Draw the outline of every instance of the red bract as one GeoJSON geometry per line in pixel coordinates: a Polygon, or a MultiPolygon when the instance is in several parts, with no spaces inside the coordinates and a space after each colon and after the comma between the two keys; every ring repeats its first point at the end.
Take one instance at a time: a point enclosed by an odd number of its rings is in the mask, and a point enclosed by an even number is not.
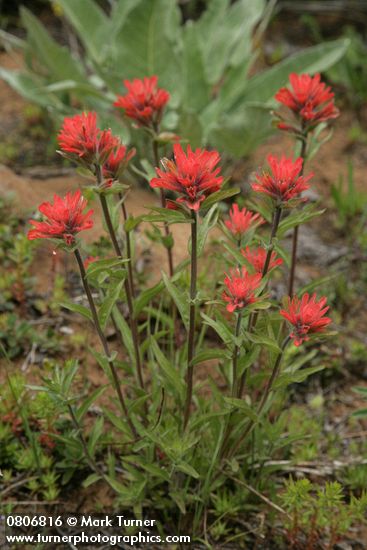
{"type": "Polygon", "coordinates": [[[65,118],[61,129],[58,135],[58,140],[60,149],[74,160],[81,161],[87,164],[103,163],[112,150],[119,145],[119,139],[113,136],[110,130],[100,130],[97,126],[97,122],[96,113],[92,112],[65,118]]]}
{"type": "Polygon", "coordinates": [[[244,267],[240,269],[231,270],[229,275],[226,275],[224,282],[227,288],[223,294],[223,298],[227,303],[228,301],[227,310],[232,313],[236,310],[241,309],[256,301],[255,291],[257,290],[261,281],[261,273],[251,274],[250,275],[244,267]]]}
{"type": "Polygon", "coordinates": [[[294,331],[290,335],[296,346],[301,345],[303,341],[309,340],[308,334],[317,333],[322,332],[331,322],[331,318],[325,317],[325,313],[329,310],[329,306],[326,306],[327,297],[323,297],[317,302],[315,293],[310,297],[308,293],[305,293],[301,300],[296,296],[292,298],[288,298],[286,309],[280,311],[280,314],[294,327],[294,331]]]}
{"type": "Polygon", "coordinates": [[[53,204],[47,202],[43,203],[39,206],[39,210],[48,220],[40,222],[35,220],[30,220],[30,223],[35,227],[28,232],[28,239],[31,240],[42,238],[50,238],[63,239],[67,245],[73,244],[75,240],[75,235],[81,231],[89,229],[93,226],[93,222],[90,218],[93,213],[93,209],[83,214],[83,211],[87,207],[87,202],[82,196],[79,190],[74,193],[69,193],[63,198],[55,194],[53,204]]]}
{"type": "MultiPolygon", "coordinates": [[[[321,81],[320,74],[317,74],[313,77],[307,74],[298,75],[292,72],[289,77],[291,89],[284,87],[279,90],[275,96],[275,99],[293,111],[298,116],[299,116],[304,127],[311,127],[321,122],[335,118],[339,115],[339,111],[334,104],[334,94],[331,90],[331,88],[321,81]]],[[[294,128],[285,123],[281,122],[278,127],[285,130],[293,130],[294,128]]]]}
{"type": "Polygon", "coordinates": [[[159,123],[163,114],[163,110],[170,97],[169,93],[165,90],[157,87],[158,79],[156,75],[149,78],[145,77],[143,80],[139,79],[135,79],[132,81],[124,80],[124,84],[128,91],[126,95],[118,97],[114,105],[124,109],[126,116],[133,119],[141,126],[153,126],[154,130],[159,123]]]}
{"type": "MultiPolygon", "coordinates": [[[[251,264],[256,272],[261,273],[263,272],[267,254],[266,250],[264,248],[260,247],[251,250],[248,245],[244,250],[241,250],[241,254],[242,254],[249,264],[251,264]]],[[[268,271],[282,264],[283,262],[282,258],[277,258],[276,252],[272,252],[270,258],[270,262],[268,267],[268,271]]]]}
{"type": "Polygon", "coordinates": [[[200,149],[192,151],[190,145],[188,145],[186,155],[180,144],[175,144],[173,148],[174,152],[174,161],[165,159],[161,162],[163,163],[166,171],[156,168],[157,178],[153,178],[150,183],[151,187],[156,187],[174,191],[182,195],[176,202],[183,203],[190,209],[195,211],[199,210],[201,204],[207,196],[219,190],[223,181],[223,177],[219,176],[220,168],[215,168],[220,160],[219,152],[200,149]]]}
{"type": "Polygon", "coordinates": [[[308,181],[313,177],[312,173],[305,177],[300,175],[303,163],[303,158],[298,158],[294,161],[283,156],[279,159],[272,155],[268,155],[267,160],[271,171],[265,172],[256,175],[256,182],[252,186],[253,190],[263,193],[271,197],[278,205],[286,203],[292,199],[297,198],[304,191],[309,188],[308,181]]]}
{"type": "Polygon", "coordinates": [[[119,179],[126,168],[129,162],[136,152],[134,148],[127,152],[127,148],[121,144],[116,150],[111,152],[105,162],[103,166],[103,175],[106,179],[105,186],[110,187],[114,181],[119,179]]]}
{"type": "Polygon", "coordinates": [[[232,208],[229,214],[230,219],[225,222],[226,227],[230,230],[232,234],[238,236],[243,234],[251,228],[252,228],[256,225],[259,225],[265,223],[265,220],[257,213],[255,214],[245,208],[240,210],[237,204],[233,204],[232,208]]]}

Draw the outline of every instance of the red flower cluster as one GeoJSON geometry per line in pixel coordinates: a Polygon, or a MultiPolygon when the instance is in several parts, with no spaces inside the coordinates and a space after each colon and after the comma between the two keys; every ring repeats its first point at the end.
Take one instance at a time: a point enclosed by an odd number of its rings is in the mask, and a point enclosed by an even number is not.
{"type": "MultiPolygon", "coordinates": [[[[309,129],[322,122],[335,118],[339,115],[339,111],[334,104],[334,94],[328,86],[321,82],[320,74],[317,74],[313,77],[307,74],[298,75],[292,72],[289,77],[291,89],[284,87],[279,90],[275,96],[275,99],[293,111],[300,121],[304,129],[309,129]]],[[[291,123],[283,122],[278,122],[278,128],[285,130],[295,130],[291,123]]]]}
{"type": "Polygon", "coordinates": [[[262,278],[261,273],[251,274],[247,272],[246,268],[242,267],[242,269],[238,268],[230,271],[230,275],[227,275],[224,282],[227,288],[223,294],[223,299],[228,302],[227,309],[230,313],[243,308],[257,300],[255,293],[259,286],[262,278]]]}
{"type": "MultiPolygon", "coordinates": [[[[244,250],[241,250],[241,253],[248,263],[253,266],[254,270],[258,273],[262,273],[264,269],[267,253],[265,249],[261,247],[251,250],[248,245],[244,250]]],[[[268,267],[268,271],[278,266],[282,265],[283,261],[281,258],[277,258],[276,252],[272,252],[270,258],[270,262],[268,267]]]]}
{"type": "Polygon", "coordinates": [[[188,144],[186,155],[180,144],[173,145],[174,155],[174,161],[165,159],[162,162],[166,171],[156,168],[157,178],[153,178],[150,183],[151,187],[156,188],[161,188],[174,191],[182,195],[176,202],[183,203],[190,209],[195,211],[199,210],[201,204],[207,196],[219,190],[223,181],[223,177],[219,176],[220,168],[215,168],[220,160],[219,152],[200,149],[193,151],[188,144]]]}
{"type": "Polygon", "coordinates": [[[81,161],[87,165],[98,163],[102,165],[113,149],[119,145],[119,139],[113,136],[110,130],[100,130],[97,126],[97,122],[96,113],[91,112],[65,118],[61,129],[58,135],[58,140],[61,150],[74,160],[81,161]]]}
{"type": "Polygon", "coordinates": [[[155,129],[161,120],[164,108],[170,97],[169,93],[165,90],[157,87],[158,79],[156,75],[149,78],[145,76],[144,80],[136,79],[132,81],[124,80],[124,84],[128,91],[126,95],[118,97],[114,105],[124,109],[126,116],[133,119],[141,126],[152,127],[155,129]]]}
{"type": "Polygon", "coordinates": [[[308,334],[317,333],[321,332],[331,323],[331,319],[324,316],[330,307],[325,305],[327,300],[324,296],[317,302],[315,293],[311,297],[306,292],[301,300],[296,296],[291,299],[288,296],[288,301],[286,309],[280,311],[280,314],[294,327],[294,331],[290,335],[296,346],[301,345],[303,341],[309,340],[308,334]]]}
{"type": "Polygon", "coordinates": [[[89,229],[93,226],[93,222],[90,218],[93,213],[93,209],[83,214],[83,211],[87,207],[87,202],[81,195],[81,191],[79,190],[73,194],[68,192],[64,198],[54,194],[54,204],[47,202],[43,203],[39,206],[39,210],[48,220],[40,222],[35,220],[30,220],[30,224],[35,227],[28,232],[28,239],[31,240],[42,238],[50,238],[63,239],[67,245],[73,244],[75,240],[75,235],[81,231],[89,229]]]}
{"type": "Polygon", "coordinates": [[[110,153],[103,166],[103,175],[105,179],[106,177],[105,187],[111,187],[113,182],[119,180],[119,179],[126,168],[129,162],[136,152],[135,148],[134,148],[127,152],[127,148],[121,144],[118,148],[110,153]]]}
{"type": "Polygon", "coordinates": [[[251,228],[252,228],[256,225],[260,225],[266,222],[258,213],[255,214],[245,208],[240,210],[237,204],[233,204],[232,208],[229,214],[230,220],[225,221],[225,225],[233,235],[238,236],[243,234],[251,228]]]}
{"type": "Polygon", "coordinates": [[[297,158],[294,162],[291,158],[287,159],[284,155],[279,159],[272,155],[268,155],[267,159],[271,172],[266,172],[256,175],[256,182],[252,186],[253,190],[263,193],[269,196],[279,205],[286,203],[291,200],[297,198],[304,191],[309,188],[308,181],[313,177],[312,173],[305,177],[300,175],[303,163],[303,158],[297,158]]]}

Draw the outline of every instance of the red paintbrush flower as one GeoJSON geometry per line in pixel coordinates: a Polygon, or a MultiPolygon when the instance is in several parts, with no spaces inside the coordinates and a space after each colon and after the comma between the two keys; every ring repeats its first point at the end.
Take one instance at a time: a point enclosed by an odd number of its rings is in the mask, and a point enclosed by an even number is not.
{"type": "Polygon", "coordinates": [[[257,300],[255,293],[259,286],[261,281],[261,274],[258,273],[254,274],[249,274],[244,266],[240,270],[239,268],[230,271],[230,275],[226,275],[224,282],[227,288],[223,294],[223,298],[227,303],[228,301],[227,310],[232,313],[236,310],[241,309],[254,302],[257,300]]]}
{"type": "Polygon", "coordinates": [[[114,181],[120,180],[119,179],[126,168],[129,162],[136,152],[135,148],[134,148],[127,152],[127,147],[120,145],[118,148],[110,153],[103,166],[103,175],[106,179],[105,186],[110,187],[114,181]]]}
{"type": "MultiPolygon", "coordinates": [[[[275,99],[293,111],[297,117],[299,117],[304,129],[309,129],[322,122],[335,118],[339,115],[339,111],[334,104],[334,94],[331,90],[331,88],[321,81],[320,74],[316,73],[313,77],[307,74],[298,75],[292,72],[289,77],[291,89],[284,87],[279,90],[275,96],[275,99]]],[[[293,127],[283,122],[279,122],[278,128],[286,130],[294,130],[293,127]]]]}
{"type": "Polygon", "coordinates": [[[48,220],[40,222],[35,220],[30,220],[30,224],[35,227],[28,232],[28,239],[31,240],[42,238],[50,238],[63,239],[67,245],[73,244],[75,240],[75,235],[81,231],[89,229],[93,226],[93,222],[90,218],[93,213],[93,209],[83,214],[83,211],[87,205],[87,201],[82,197],[80,189],[74,193],[69,193],[63,198],[55,194],[53,204],[47,202],[43,203],[39,206],[39,210],[48,220]]]}
{"type": "Polygon", "coordinates": [[[308,182],[313,176],[313,172],[306,177],[300,175],[302,169],[303,161],[301,157],[294,161],[290,158],[286,158],[284,155],[279,159],[272,155],[268,155],[267,160],[271,171],[256,175],[256,182],[252,186],[253,190],[269,195],[279,205],[280,205],[298,197],[305,190],[309,188],[308,182]]]}
{"type": "MultiPolygon", "coordinates": [[[[245,249],[241,250],[241,254],[242,254],[249,264],[251,264],[256,272],[261,273],[263,272],[267,254],[266,250],[264,248],[260,247],[251,250],[248,245],[245,249]]],[[[272,252],[270,258],[270,262],[268,267],[268,271],[282,264],[283,262],[282,258],[277,258],[276,252],[272,252]]]]}
{"type": "Polygon", "coordinates": [[[324,328],[331,323],[331,318],[325,317],[325,313],[329,310],[329,306],[326,306],[327,297],[323,297],[317,302],[315,293],[310,297],[308,293],[305,293],[301,300],[296,296],[292,298],[288,298],[286,309],[280,311],[280,314],[294,327],[294,331],[290,335],[296,346],[301,345],[303,341],[309,340],[308,334],[323,332],[324,328]]]}
{"type": "Polygon", "coordinates": [[[124,108],[126,116],[133,119],[141,126],[152,126],[155,130],[161,119],[164,108],[170,97],[169,93],[165,90],[157,87],[158,79],[156,75],[149,78],[145,77],[143,80],[139,79],[135,79],[132,81],[124,80],[124,84],[128,91],[126,95],[118,97],[113,106],[124,108]]]}
{"type": "Polygon", "coordinates": [[[224,222],[226,226],[232,234],[238,236],[243,234],[251,228],[257,225],[265,224],[265,220],[257,213],[255,214],[245,208],[240,210],[237,204],[233,204],[232,208],[229,214],[230,219],[224,222]]]}
{"type": "Polygon", "coordinates": [[[220,160],[219,152],[200,149],[192,151],[190,145],[188,145],[186,155],[179,143],[173,146],[174,154],[174,161],[165,159],[161,161],[166,171],[156,168],[157,178],[153,178],[150,183],[151,187],[156,188],[161,188],[174,191],[182,195],[177,201],[184,204],[190,209],[195,211],[199,210],[201,204],[207,196],[219,190],[223,181],[223,177],[219,176],[220,168],[215,168],[220,160]]]}
{"type": "Polygon", "coordinates": [[[97,122],[96,113],[90,112],[65,118],[61,129],[58,135],[58,139],[59,145],[62,151],[73,160],[80,161],[88,165],[98,163],[103,163],[112,150],[119,145],[119,139],[113,136],[110,130],[100,130],[97,126],[97,122]]]}

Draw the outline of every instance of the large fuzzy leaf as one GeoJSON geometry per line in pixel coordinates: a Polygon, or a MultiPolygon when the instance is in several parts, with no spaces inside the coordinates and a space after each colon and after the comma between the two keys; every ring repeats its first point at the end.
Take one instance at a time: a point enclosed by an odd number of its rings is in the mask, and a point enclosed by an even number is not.
{"type": "Polygon", "coordinates": [[[241,100],[244,102],[266,102],[270,100],[281,86],[286,85],[290,72],[307,73],[312,74],[326,70],[339,60],[345,54],[350,42],[347,38],[323,43],[303,50],[287,58],[283,61],[268,69],[256,75],[250,79],[245,93],[241,100]]]}
{"type": "Polygon", "coordinates": [[[74,28],[82,42],[92,59],[98,63],[103,61],[110,45],[109,36],[110,23],[109,19],[94,0],[58,0],[58,2],[68,20],[74,28]]]}
{"type": "Polygon", "coordinates": [[[55,80],[65,80],[70,79],[78,81],[84,81],[85,75],[80,64],[73,58],[69,50],[65,47],[59,45],[49,34],[39,20],[26,8],[22,7],[20,12],[22,21],[27,31],[28,42],[33,51],[36,52],[38,58],[47,68],[49,72],[55,80]]]}
{"type": "Polygon", "coordinates": [[[151,0],[147,2],[142,0],[127,16],[125,22],[117,36],[114,46],[115,49],[113,55],[115,63],[123,77],[129,79],[150,76],[155,74],[159,76],[159,84],[170,91],[174,95],[179,96],[181,89],[181,65],[176,53],[176,45],[181,39],[181,29],[179,22],[176,3],[169,0],[151,0]]]}

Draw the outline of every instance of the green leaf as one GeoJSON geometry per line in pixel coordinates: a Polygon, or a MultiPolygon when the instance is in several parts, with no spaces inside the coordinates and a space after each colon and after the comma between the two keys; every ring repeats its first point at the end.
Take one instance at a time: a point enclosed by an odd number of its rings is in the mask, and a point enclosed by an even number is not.
{"type": "Polygon", "coordinates": [[[20,11],[22,22],[27,29],[28,39],[30,46],[37,54],[40,61],[45,65],[56,80],[64,80],[71,79],[77,81],[84,81],[86,77],[79,64],[73,59],[69,51],[66,47],[61,46],[53,40],[41,23],[39,19],[32,14],[28,9],[22,6],[20,11]]]}
{"type": "Polygon", "coordinates": [[[161,293],[164,288],[164,283],[161,281],[152,287],[145,290],[139,295],[135,301],[134,306],[134,316],[137,317],[147,304],[156,296],[161,293]]]}
{"type": "Polygon", "coordinates": [[[241,100],[243,102],[265,102],[271,99],[279,89],[281,87],[287,85],[290,72],[299,72],[312,74],[324,71],[337,62],[345,53],[350,43],[348,39],[343,38],[337,40],[323,43],[300,51],[287,58],[283,61],[264,71],[256,75],[250,79],[245,93],[241,100]]]}
{"type": "Polygon", "coordinates": [[[103,11],[94,0],[58,0],[58,3],[61,7],[66,17],[77,32],[78,36],[87,50],[90,56],[98,63],[102,63],[106,56],[108,50],[110,46],[109,35],[110,22],[103,11]]]}
{"type": "Polygon", "coordinates": [[[75,414],[77,418],[78,422],[81,422],[83,418],[88,411],[92,404],[103,394],[106,389],[106,386],[101,386],[103,387],[98,388],[90,395],[85,399],[83,401],[82,405],[76,410],[75,414]]]}
{"type": "Polygon", "coordinates": [[[277,379],[274,383],[273,388],[276,389],[282,388],[294,383],[300,383],[304,381],[311,375],[324,369],[324,366],[317,366],[313,367],[305,368],[294,373],[286,372],[281,373],[277,379]]]}
{"type": "Polygon", "coordinates": [[[163,271],[162,273],[163,281],[170,295],[174,301],[180,313],[181,318],[185,326],[186,330],[188,330],[189,322],[189,308],[188,299],[187,295],[178,288],[168,277],[163,271]]]}
{"type": "Polygon", "coordinates": [[[225,325],[223,321],[219,320],[215,321],[215,320],[207,316],[206,314],[202,313],[201,315],[204,320],[205,324],[211,326],[222,340],[227,345],[233,344],[234,340],[234,336],[231,330],[225,325]]]}
{"type": "Polygon", "coordinates": [[[176,467],[178,470],[196,479],[200,479],[200,475],[192,466],[185,462],[180,462],[182,463],[177,464],[176,467]]]}
{"type": "Polygon", "coordinates": [[[140,216],[134,217],[130,215],[124,224],[124,228],[126,232],[130,232],[134,230],[141,222],[144,217],[145,216],[140,216]]]}
{"type": "Polygon", "coordinates": [[[159,222],[163,222],[168,224],[179,223],[192,223],[192,220],[186,216],[183,212],[164,208],[157,208],[150,208],[155,213],[142,216],[143,221],[150,222],[158,223],[159,222]]]}
{"type": "Polygon", "coordinates": [[[128,352],[131,361],[135,364],[135,357],[134,346],[131,331],[123,316],[115,305],[112,310],[112,315],[115,322],[119,330],[123,340],[125,346],[128,352]]]}
{"type": "Polygon", "coordinates": [[[78,313],[84,317],[91,321],[93,321],[92,315],[89,309],[81,305],[73,303],[74,302],[61,302],[60,301],[59,306],[73,312],[78,313]]]}
{"type": "Polygon", "coordinates": [[[162,352],[154,338],[150,339],[151,344],[151,348],[157,361],[159,367],[163,372],[167,381],[176,392],[182,397],[184,393],[184,384],[179,372],[172,365],[162,352]]]}
{"type": "Polygon", "coordinates": [[[204,350],[196,354],[191,363],[194,366],[203,362],[214,359],[227,360],[231,358],[231,356],[229,353],[219,349],[207,349],[209,350],[204,350]]]}
{"type": "Polygon", "coordinates": [[[234,408],[235,408],[239,409],[245,413],[247,417],[248,417],[255,422],[258,420],[258,416],[253,408],[247,404],[245,400],[236,398],[229,397],[225,397],[224,399],[227,404],[234,408]]]}
{"type": "Polygon", "coordinates": [[[216,226],[218,219],[218,208],[217,204],[214,204],[209,211],[208,211],[199,225],[198,231],[197,242],[197,253],[199,257],[203,252],[205,244],[209,231],[216,226]]]}
{"type": "Polygon", "coordinates": [[[236,187],[235,187],[230,188],[225,190],[219,191],[208,196],[203,202],[201,206],[202,209],[206,209],[209,208],[216,203],[231,197],[240,193],[240,188],[236,187]]]}
{"type": "MultiPolygon", "coordinates": [[[[210,99],[210,86],[206,78],[205,66],[198,40],[197,30],[195,24],[190,20],[188,20],[183,30],[183,51],[182,55],[183,73],[182,104],[187,111],[200,112],[208,103],[210,99]]],[[[182,134],[187,138],[190,137],[185,134],[182,134]]]]}
{"type": "MultiPolygon", "coordinates": [[[[203,52],[208,81],[212,84],[216,84],[223,76],[230,66],[242,66],[247,58],[251,54],[252,44],[252,36],[255,26],[259,21],[263,13],[265,5],[264,0],[240,0],[234,3],[223,0],[210,0],[207,9],[196,24],[201,47],[203,52]]],[[[245,71],[242,79],[247,80],[245,71]]]]}
{"type": "Polygon", "coordinates": [[[258,345],[264,346],[270,349],[279,353],[281,353],[281,350],[276,340],[262,334],[257,334],[253,333],[245,332],[245,335],[248,340],[258,345]]]}
{"type": "Polygon", "coordinates": [[[53,109],[61,112],[65,112],[65,105],[56,96],[46,92],[44,86],[43,82],[37,75],[25,73],[21,71],[11,71],[4,68],[0,67],[0,78],[2,79],[18,93],[29,101],[48,109],[53,109]]]}
{"type": "Polygon", "coordinates": [[[174,104],[181,87],[181,64],[177,54],[177,45],[181,38],[182,30],[180,26],[180,19],[178,5],[170,0],[150,0],[149,2],[141,1],[128,14],[116,37],[116,41],[113,45],[113,56],[115,63],[115,67],[123,68],[124,77],[128,79],[141,78],[152,75],[159,75],[159,85],[169,91],[173,95],[172,99],[174,104]]]}
{"type": "Polygon", "coordinates": [[[119,266],[124,267],[129,260],[124,260],[120,258],[112,258],[110,259],[100,260],[96,260],[90,263],[86,271],[87,273],[87,278],[96,276],[104,272],[112,273],[114,268],[119,266]]]}
{"type": "Polygon", "coordinates": [[[300,211],[296,211],[288,216],[280,222],[277,234],[277,237],[280,238],[290,229],[294,228],[294,227],[305,223],[309,221],[315,217],[320,216],[325,212],[325,209],[320,210],[316,210],[313,205],[308,205],[300,211]]]}
{"type": "Polygon", "coordinates": [[[85,488],[89,487],[90,486],[100,480],[101,478],[98,474],[94,473],[92,474],[91,474],[82,482],[82,486],[85,488]]]}
{"type": "Polygon", "coordinates": [[[96,446],[101,436],[102,436],[104,424],[104,420],[103,416],[99,416],[94,424],[93,428],[89,435],[88,442],[88,449],[92,457],[95,453],[96,446]]]}
{"type": "Polygon", "coordinates": [[[98,316],[102,330],[105,330],[108,321],[111,314],[112,310],[119,298],[124,282],[124,281],[117,282],[119,283],[114,282],[110,286],[106,295],[98,311],[98,316]]]}

